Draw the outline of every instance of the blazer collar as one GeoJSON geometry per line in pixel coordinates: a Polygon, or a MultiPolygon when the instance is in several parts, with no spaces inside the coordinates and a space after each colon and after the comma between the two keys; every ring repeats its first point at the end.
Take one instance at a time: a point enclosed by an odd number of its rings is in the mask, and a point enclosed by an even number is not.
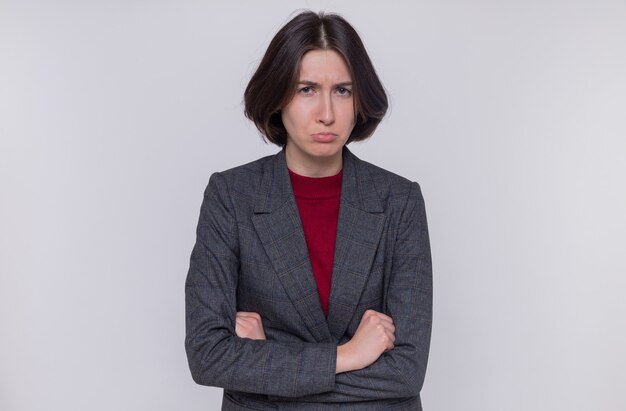
{"type": "MultiPolygon", "coordinates": [[[[293,199],[293,192],[286,162],[285,150],[283,149],[275,155],[264,165],[262,178],[259,190],[257,194],[254,209],[254,213],[270,213],[293,199]]],[[[364,182],[371,180],[368,172],[362,166],[363,162],[344,146],[342,153],[343,162],[342,166],[343,174],[341,193],[341,202],[349,204],[364,211],[378,213],[384,211],[381,202],[376,192],[369,187],[364,187],[364,182]]]]}
{"type": "Polygon", "coordinates": [[[324,315],[319,299],[297,206],[291,185],[284,150],[278,153],[265,164],[260,186],[255,201],[253,221],[256,231],[285,291],[291,300],[310,334],[318,342],[339,342],[351,321],[368,277],[383,229],[385,218],[382,205],[372,179],[362,161],[344,147],[343,152],[343,177],[331,287],[328,319],[324,315]]]}

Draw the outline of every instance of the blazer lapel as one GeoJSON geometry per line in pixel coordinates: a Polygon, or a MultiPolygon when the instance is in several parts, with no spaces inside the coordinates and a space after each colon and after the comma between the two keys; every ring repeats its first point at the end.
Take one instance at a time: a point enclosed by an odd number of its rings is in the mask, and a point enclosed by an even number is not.
{"type": "Polygon", "coordinates": [[[323,310],[320,303],[316,283],[313,275],[306,243],[285,160],[284,150],[274,156],[273,160],[268,162],[264,170],[260,188],[256,198],[254,213],[252,220],[256,231],[281,283],[303,321],[304,325],[318,342],[326,342],[331,341],[331,337],[323,310]]]}
{"type": "Polygon", "coordinates": [[[344,147],[342,188],[330,296],[329,303],[328,326],[333,337],[337,342],[343,336],[353,316],[369,274],[383,230],[385,217],[380,199],[370,185],[364,187],[363,182],[371,180],[360,165],[360,160],[353,155],[348,149],[344,147]]]}

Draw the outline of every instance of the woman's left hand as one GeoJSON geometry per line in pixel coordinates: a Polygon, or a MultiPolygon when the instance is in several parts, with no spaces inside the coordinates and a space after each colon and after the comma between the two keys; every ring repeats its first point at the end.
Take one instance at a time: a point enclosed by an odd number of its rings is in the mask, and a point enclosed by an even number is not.
{"type": "Polygon", "coordinates": [[[258,313],[252,312],[236,312],[236,324],[235,331],[237,336],[241,338],[247,338],[257,340],[265,340],[266,338],[263,327],[261,317],[258,313]]]}

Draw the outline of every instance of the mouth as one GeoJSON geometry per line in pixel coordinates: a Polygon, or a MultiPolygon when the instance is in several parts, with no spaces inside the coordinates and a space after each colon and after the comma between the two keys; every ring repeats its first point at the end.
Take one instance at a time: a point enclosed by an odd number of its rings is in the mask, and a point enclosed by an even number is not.
{"type": "Polygon", "coordinates": [[[313,139],[318,142],[326,143],[334,141],[337,137],[337,135],[333,133],[323,132],[319,133],[317,133],[312,135],[313,139]]]}

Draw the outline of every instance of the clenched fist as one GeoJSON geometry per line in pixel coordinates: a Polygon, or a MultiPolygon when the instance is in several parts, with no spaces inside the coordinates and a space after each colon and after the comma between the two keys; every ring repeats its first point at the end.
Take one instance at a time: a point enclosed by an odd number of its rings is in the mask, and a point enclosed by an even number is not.
{"type": "Polygon", "coordinates": [[[257,340],[265,340],[266,338],[263,327],[261,317],[258,313],[252,312],[236,312],[236,323],[235,330],[237,337],[246,338],[257,340]]]}
{"type": "Polygon", "coordinates": [[[395,340],[395,328],[392,318],[379,312],[372,310],[367,310],[363,315],[359,325],[352,339],[346,343],[337,348],[337,364],[336,372],[338,373],[365,368],[373,363],[385,352],[393,349],[395,340]]]}

